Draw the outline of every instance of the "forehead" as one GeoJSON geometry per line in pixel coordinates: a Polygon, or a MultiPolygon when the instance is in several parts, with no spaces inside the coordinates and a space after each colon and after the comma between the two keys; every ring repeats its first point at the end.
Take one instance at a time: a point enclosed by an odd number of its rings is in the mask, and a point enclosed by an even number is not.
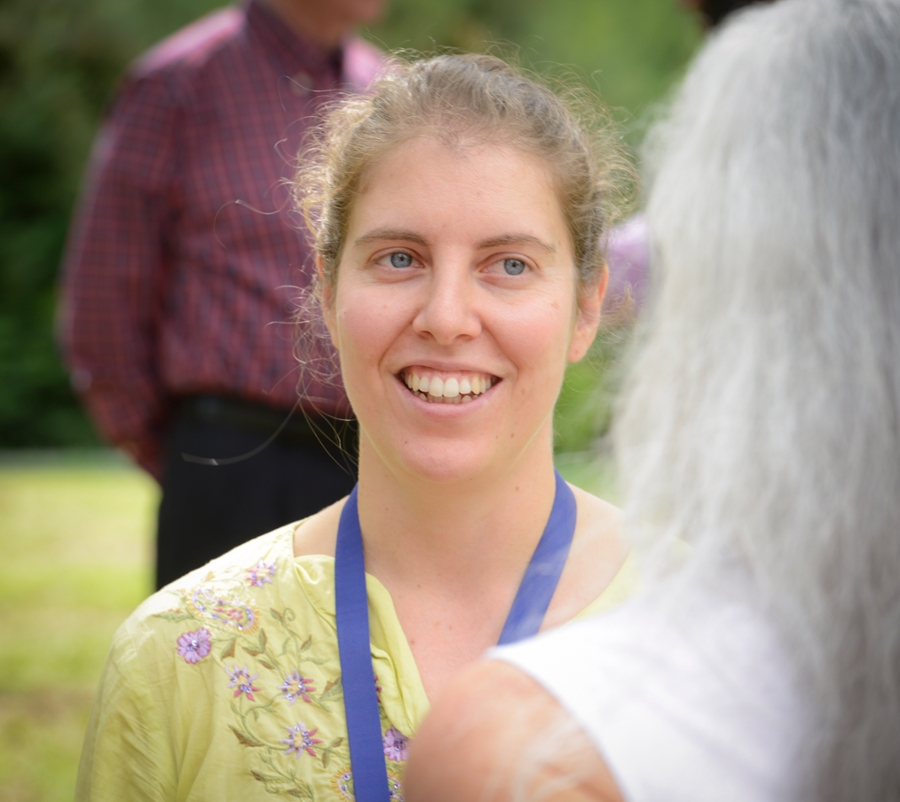
{"type": "Polygon", "coordinates": [[[348,238],[351,244],[361,227],[418,227],[450,237],[477,236],[481,238],[503,235],[515,231],[553,241],[557,248],[571,251],[568,230],[551,171],[538,157],[505,144],[483,143],[451,146],[431,136],[413,138],[390,149],[369,167],[364,175],[348,221],[348,238]]]}

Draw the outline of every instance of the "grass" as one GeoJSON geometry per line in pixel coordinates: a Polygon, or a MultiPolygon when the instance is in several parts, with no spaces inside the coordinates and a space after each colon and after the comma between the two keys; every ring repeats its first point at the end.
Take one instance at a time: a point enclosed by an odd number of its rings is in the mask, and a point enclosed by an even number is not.
{"type": "MultiPolygon", "coordinates": [[[[60,455],[27,460],[0,457],[0,626],[0,799],[10,802],[53,802],[72,799],[79,755],[94,690],[114,630],[152,589],[152,551],[157,491],[155,484],[140,472],[117,460],[60,455]]],[[[608,499],[612,476],[610,468],[586,455],[572,454],[559,456],[557,463],[565,478],[608,499]]]]}
{"type": "Polygon", "coordinates": [[[4,460],[0,463],[0,613],[4,625],[0,629],[0,798],[9,802],[48,802],[72,798],[79,754],[93,693],[112,634],[128,614],[151,590],[152,529],[157,493],[154,483],[136,470],[111,461],[46,459],[28,462],[4,460]]]}

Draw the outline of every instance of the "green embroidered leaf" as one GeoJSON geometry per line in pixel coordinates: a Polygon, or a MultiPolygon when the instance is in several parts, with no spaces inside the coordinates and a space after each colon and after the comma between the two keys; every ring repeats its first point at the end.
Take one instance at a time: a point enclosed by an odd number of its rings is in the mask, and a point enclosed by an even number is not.
{"type": "Polygon", "coordinates": [[[228,644],[221,654],[221,659],[230,658],[234,657],[235,651],[236,638],[233,638],[228,644]]]}
{"type": "Polygon", "coordinates": [[[228,725],[234,733],[241,744],[250,747],[260,747],[264,746],[264,743],[255,740],[243,734],[232,725],[228,725]]]}
{"type": "Polygon", "coordinates": [[[274,618],[283,623],[283,616],[280,612],[273,608],[271,608],[270,612],[274,618]]]}
{"type": "Polygon", "coordinates": [[[264,776],[253,770],[251,770],[251,773],[254,778],[258,781],[265,783],[266,782],[266,778],[264,776]]]}
{"type": "Polygon", "coordinates": [[[252,649],[246,646],[243,646],[244,651],[248,654],[252,656],[257,656],[263,653],[263,650],[252,649]]]}
{"type": "Polygon", "coordinates": [[[334,748],[340,746],[343,742],[343,737],[338,737],[333,740],[328,744],[328,748],[334,748]]]}
{"type": "Polygon", "coordinates": [[[276,670],[276,667],[267,661],[261,660],[258,662],[264,667],[271,670],[276,670]]]}
{"type": "Polygon", "coordinates": [[[259,637],[260,647],[263,650],[265,650],[267,643],[267,637],[264,630],[260,629],[259,637]]]}
{"type": "Polygon", "coordinates": [[[174,622],[178,622],[190,620],[194,617],[191,614],[180,611],[168,611],[166,612],[156,614],[156,617],[162,618],[162,619],[174,622]]]}
{"type": "Polygon", "coordinates": [[[300,648],[300,652],[303,652],[309,649],[312,644],[312,636],[310,635],[306,641],[302,644],[300,648]]]}

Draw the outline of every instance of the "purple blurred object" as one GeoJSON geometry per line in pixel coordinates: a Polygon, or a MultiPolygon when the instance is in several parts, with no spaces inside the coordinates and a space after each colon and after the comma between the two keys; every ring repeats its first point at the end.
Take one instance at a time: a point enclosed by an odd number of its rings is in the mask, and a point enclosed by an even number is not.
{"type": "Polygon", "coordinates": [[[649,230],[645,216],[641,213],[637,213],[623,223],[613,228],[609,235],[606,254],[609,271],[609,281],[603,307],[605,313],[615,312],[621,310],[633,315],[639,310],[643,303],[648,275],[649,251],[649,230]],[[630,298],[630,308],[623,308],[623,302],[630,298]]]}

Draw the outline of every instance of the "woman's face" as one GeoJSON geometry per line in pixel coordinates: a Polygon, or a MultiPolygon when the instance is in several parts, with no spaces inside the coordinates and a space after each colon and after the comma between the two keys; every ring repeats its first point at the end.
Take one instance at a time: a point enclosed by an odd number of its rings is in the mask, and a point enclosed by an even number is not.
{"type": "Polygon", "coordinates": [[[340,355],[343,380],[361,428],[361,466],[371,450],[391,471],[442,481],[464,480],[509,471],[520,460],[552,446],[552,412],[568,361],[580,360],[594,338],[605,279],[578,304],[572,244],[549,173],[536,157],[498,144],[455,149],[424,136],[395,147],[368,170],[351,213],[336,284],[325,300],[325,319],[340,355]]]}

